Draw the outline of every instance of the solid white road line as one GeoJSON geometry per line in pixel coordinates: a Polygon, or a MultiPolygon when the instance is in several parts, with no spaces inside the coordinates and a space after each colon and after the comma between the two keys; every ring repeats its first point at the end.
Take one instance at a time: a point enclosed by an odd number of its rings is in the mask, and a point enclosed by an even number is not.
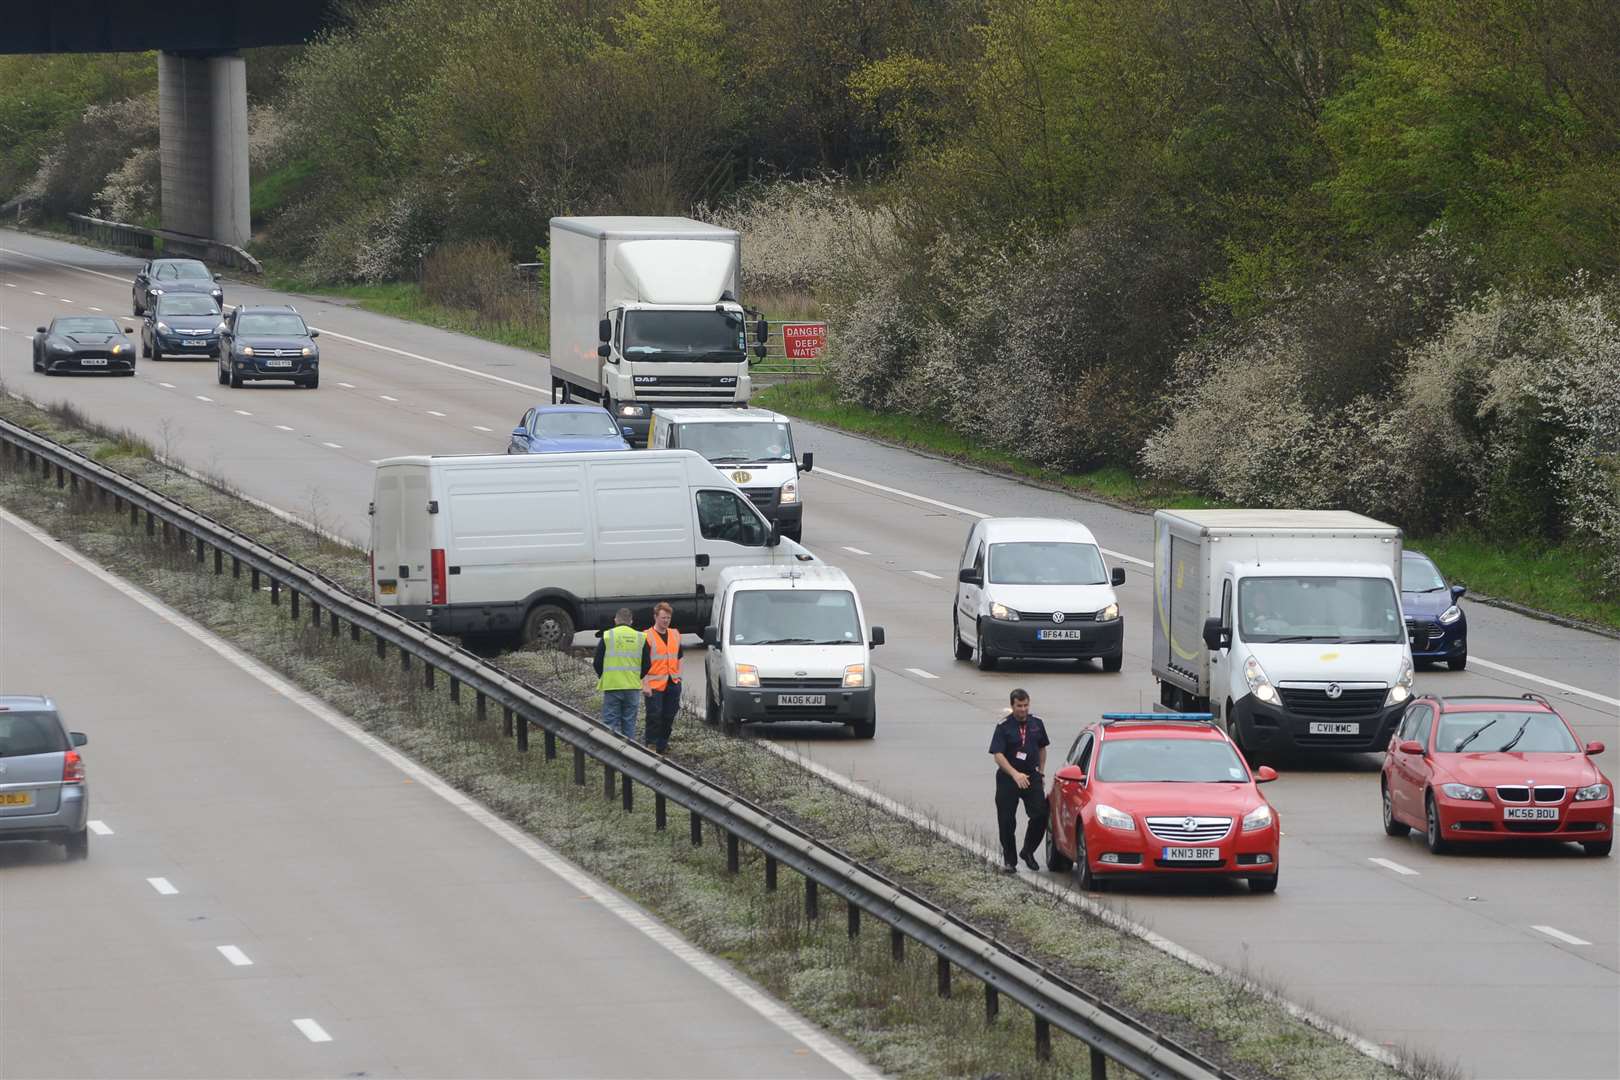
{"type": "Polygon", "coordinates": [[[398,402],[399,399],[385,394],[380,394],[379,396],[382,400],[390,402],[398,402]]]}
{"type": "Polygon", "coordinates": [[[155,889],[161,895],[172,895],[177,894],[179,890],[172,885],[165,877],[151,877],[146,879],[149,885],[155,889]]]}
{"type": "Polygon", "coordinates": [[[913,667],[904,669],[908,672],[924,679],[934,680],[940,677],[920,668],[913,667]]]}
{"type": "Polygon", "coordinates": [[[880,1080],[882,1075],[775,1000],[762,999],[752,983],[737,976],[730,967],[697,949],[637,906],[525,832],[502,819],[419,764],[368,733],[312,695],[295,686],[191,620],[1,507],[0,518],[150,611],[284,697],[385,760],[424,789],[440,797],[624,921],[854,1080],[880,1080]]]}
{"type": "MultiPolygon", "coordinates": [[[[114,281],[128,286],[132,279],[89,269],[65,262],[12,249],[0,248],[0,253],[11,254],[41,262],[43,262],[114,281]]],[[[35,295],[44,295],[42,292],[35,295]]]]}
{"type": "Polygon", "coordinates": [[[857,555],[864,556],[868,556],[872,553],[859,548],[845,545],[842,550],[844,550],[857,555]]]}
{"type": "Polygon", "coordinates": [[[925,570],[913,570],[910,572],[926,579],[935,580],[942,580],[941,576],[925,570]]]}
{"type": "Polygon", "coordinates": [[[550,392],[539,387],[498,376],[470,368],[347,335],[325,328],[315,327],[324,334],[356,344],[407,357],[448,369],[539,394],[546,394],[550,392]]]}
{"type": "Polygon", "coordinates": [[[291,1021],[309,1041],[316,1043],[331,1042],[332,1038],[318,1022],[309,1018],[301,1018],[291,1021]]]}
{"type": "Polygon", "coordinates": [[[111,835],[115,832],[103,822],[97,819],[92,819],[87,822],[88,828],[96,834],[102,836],[111,835]]]}
{"type": "Polygon", "coordinates": [[[253,966],[253,962],[239,947],[232,945],[222,945],[216,947],[218,952],[234,966],[253,966]]]}
{"type": "Polygon", "coordinates": [[[1368,861],[1405,876],[1418,876],[1419,872],[1388,859],[1373,857],[1369,857],[1368,861]]]}
{"type": "Polygon", "coordinates": [[[1616,707],[1620,707],[1620,698],[1611,697],[1564,683],[1545,678],[1525,671],[1482,659],[1477,656],[1470,656],[1470,662],[1479,666],[1514,676],[1531,680],[1553,688],[1592,699],[1616,707]]]}
{"type": "Polygon", "coordinates": [[[1589,946],[1590,942],[1547,925],[1534,925],[1530,928],[1564,943],[1577,946],[1589,946]]]}

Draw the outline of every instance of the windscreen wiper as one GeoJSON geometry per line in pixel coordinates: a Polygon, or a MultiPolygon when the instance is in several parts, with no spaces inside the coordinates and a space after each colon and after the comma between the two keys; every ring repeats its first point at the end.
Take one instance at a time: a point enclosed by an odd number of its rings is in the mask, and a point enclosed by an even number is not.
{"type": "Polygon", "coordinates": [[[1512,749],[1521,738],[1529,723],[1537,714],[1532,712],[1527,714],[1524,721],[1510,740],[1500,748],[1499,752],[1506,752],[1512,749]]]}
{"type": "Polygon", "coordinates": [[[1487,729],[1497,723],[1500,718],[1494,718],[1485,724],[1471,732],[1456,744],[1453,752],[1460,752],[1470,743],[1487,729]]]}
{"type": "Polygon", "coordinates": [[[1294,643],[1307,642],[1326,639],[1324,635],[1298,635],[1273,638],[1268,643],[1294,643]]]}
{"type": "Polygon", "coordinates": [[[806,638],[786,638],[784,639],[771,639],[747,643],[751,645],[769,645],[792,644],[816,644],[816,642],[806,638]]]}

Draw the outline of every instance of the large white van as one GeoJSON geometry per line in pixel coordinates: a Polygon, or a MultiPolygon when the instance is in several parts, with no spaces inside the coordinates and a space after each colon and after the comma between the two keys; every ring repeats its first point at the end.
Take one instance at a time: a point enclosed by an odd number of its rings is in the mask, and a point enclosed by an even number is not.
{"type": "Polygon", "coordinates": [[[810,721],[849,724],[857,738],[871,738],[875,732],[875,672],[869,650],[884,643],[883,627],[869,627],[855,586],[841,569],[818,564],[800,567],[760,566],[731,568],[722,573],[713,619],[705,629],[706,719],[732,732],[743,722],[810,721]]]}
{"type": "Polygon", "coordinates": [[[1104,671],[1118,672],[1122,665],[1123,622],[1114,589],[1125,581],[1123,568],[1109,569],[1091,532],[1081,523],[1062,519],[990,518],[977,522],[970,532],[960,560],[952,633],[955,659],[974,659],[980,669],[992,670],[1001,657],[1099,658],[1104,671]]]}
{"type": "Polygon", "coordinates": [[[376,468],[370,517],[374,602],[447,634],[515,633],[546,646],[567,647],[576,631],[609,627],[618,607],[632,607],[639,621],[651,622],[651,605],[665,599],[675,607],[675,625],[696,628],[707,622],[721,573],[729,566],[767,564],[804,565],[814,558],[795,542],[782,539],[731,481],[693,451],[673,450],[631,454],[615,451],[551,455],[406,456],[382,460],[376,468]]]}
{"type": "Polygon", "coordinates": [[[802,538],[803,496],[799,482],[801,473],[813,468],[813,453],[805,452],[802,462],[796,459],[790,417],[760,408],[659,408],[654,411],[648,445],[652,449],[681,448],[694,450],[725,472],[783,535],[796,541],[802,538]]]}

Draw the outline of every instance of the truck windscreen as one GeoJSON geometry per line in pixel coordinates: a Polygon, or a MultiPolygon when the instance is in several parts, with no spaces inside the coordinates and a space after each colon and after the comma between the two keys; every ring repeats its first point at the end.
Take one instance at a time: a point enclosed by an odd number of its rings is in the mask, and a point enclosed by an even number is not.
{"type": "Polygon", "coordinates": [[[734,362],[743,358],[746,344],[744,319],[734,313],[711,310],[685,310],[681,311],[629,311],[624,318],[622,353],[627,357],[685,361],[715,360],[734,362]]]}
{"type": "Polygon", "coordinates": [[[1238,600],[1241,637],[1249,643],[1307,642],[1347,644],[1364,643],[1392,643],[1402,641],[1404,630],[1400,607],[1391,581],[1372,577],[1307,576],[1249,577],[1240,582],[1238,600]]]}
{"type": "Polygon", "coordinates": [[[747,464],[794,460],[793,447],[789,425],[772,422],[705,422],[681,424],[674,446],[693,450],[712,463],[747,464]]]}

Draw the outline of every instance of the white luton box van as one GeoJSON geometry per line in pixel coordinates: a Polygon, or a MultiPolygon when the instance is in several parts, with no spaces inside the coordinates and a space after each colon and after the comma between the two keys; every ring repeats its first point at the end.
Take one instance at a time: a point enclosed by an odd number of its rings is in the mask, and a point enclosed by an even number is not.
{"type": "Polygon", "coordinates": [[[410,456],[385,459],[376,468],[370,517],[374,602],[446,634],[514,634],[550,647],[567,647],[577,631],[607,628],[619,607],[632,607],[640,623],[650,623],[652,604],[665,599],[675,608],[675,625],[696,631],[708,619],[721,572],[731,566],[768,564],[803,565],[814,560],[803,547],[780,536],[729,479],[693,451],[673,450],[630,454],[614,451],[551,455],[484,455],[410,456]]]}
{"type": "Polygon", "coordinates": [[[1234,509],[1230,510],[1159,510],[1154,517],[1155,596],[1152,671],[1160,683],[1161,703],[1179,710],[1212,711],[1225,718],[1229,733],[1252,756],[1271,750],[1377,751],[1385,747],[1411,696],[1413,666],[1398,593],[1403,534],[1398,528],[1355,513],[1338,511],[1234,509]]]}

